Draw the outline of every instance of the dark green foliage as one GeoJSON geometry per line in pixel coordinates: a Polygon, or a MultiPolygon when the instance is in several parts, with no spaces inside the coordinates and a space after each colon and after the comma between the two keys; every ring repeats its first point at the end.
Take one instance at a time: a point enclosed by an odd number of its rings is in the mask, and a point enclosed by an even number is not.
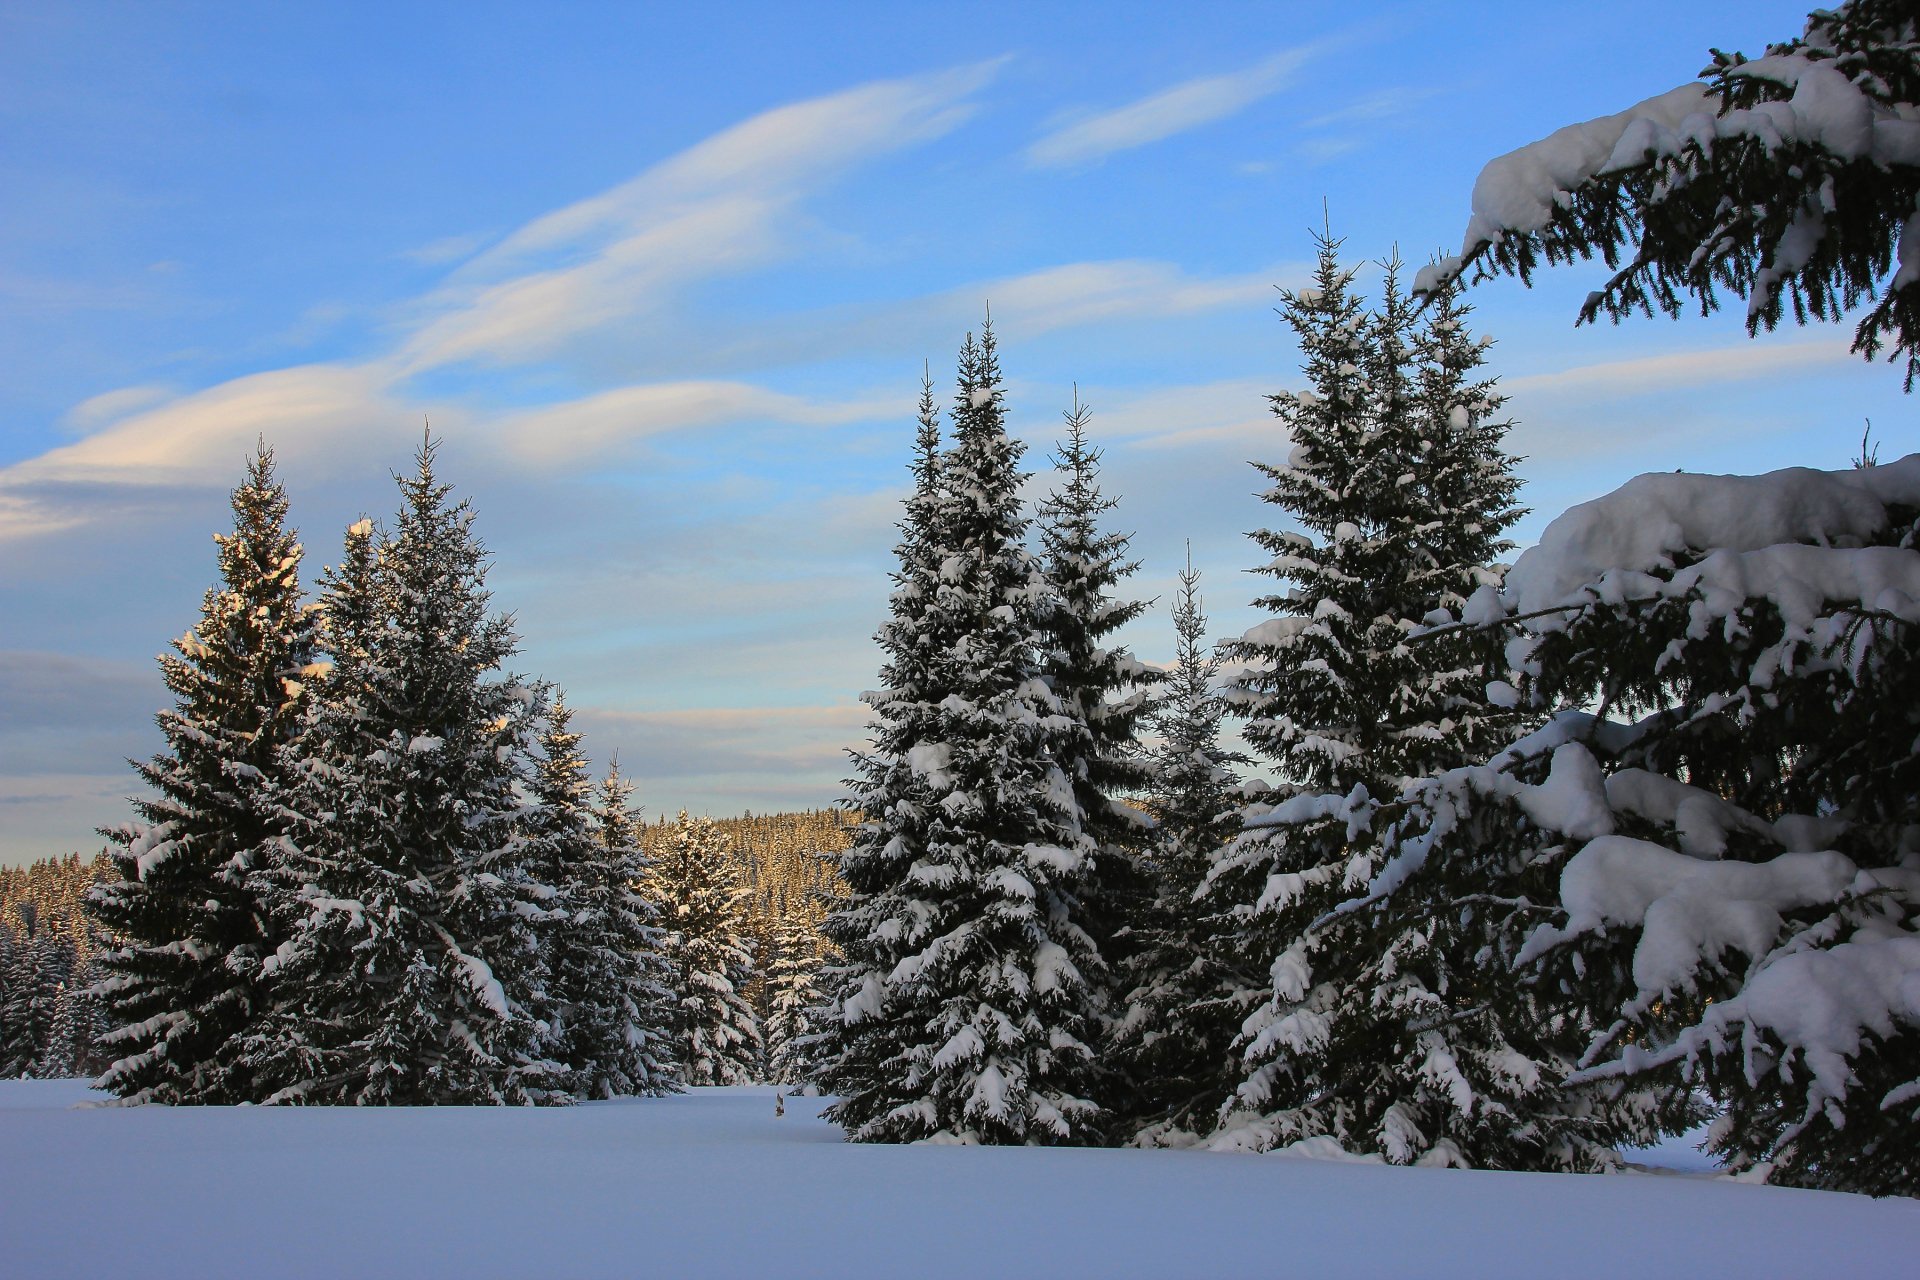
{"type": "MultiPolygon", "coordinates": [[[[1088,927],[1107,967],[1116,973],[1139,943],[1133,934],[1146,918],[1155,892],[1143,857],[1149,820],[1129,799],[1144,792],[1151,774],[1138,743],[1139,727],[1162,673],[1144,665],[1115,636],[1119,629],[1145,612],[1146,602],[1116,598],[1121,583],[1138,569],[1138,561],[1128,558],[1129,535],[1101,529],[1101,520],[1118,506],[1099,486],[1101,452],[1086,439],[1090,410],[1077,401],[1065,415],[1067,434],[1053,458],[1061,483],[1037,508],[1042,566],[1051,596],[1041,639],[1043,676],[1066,716],[1051,754],[1071,782],[1083,832],[1097,844],[1083,896],[1088,927]]],[[[1118,1096],[1118,1081],[1102,1088],[1114,1105],[1129,1107],[1118,1096]]]]}
{"type": "MultiPolygon", "coordinates": [[[[1273,408],[1293,446],[1286,465],[1254,464],[1272,483],[1261,499],[1280,507],[1299,529],[1257,531],[1251,536],[1271,558],[1255,571],[1282,579],[1288,589],[1253,602],[1278,615],[1225,648],[1243,674],[1225,693],[1233,710],[1248,718],[1242,734],[1295,785],[1315,791],[1345,794],[1359,785],[1375,796],[1386,794],[1400,775],[1391,753],[1393,700],[1412,683],[1413,660],[1405,645],[1405,588],[1412,557],[1398,481],[1409,469],[1405,422],[1382,414],[1374,396],[1383,372],[1376,325],[1351,289],[1352,273],[1337,262],[1338,242],[1322,235],[1311,287],[1282,293],[1281,312],[1300,343],[1308,389],[1272,396],[1273,408]]],[[[1390,292],[1385,312],[1390,341],[1405,345],[1404,303],[1390,292]]]]}
{"type": "Polygon", "coordinates": [[[658,907],[669,1005],[666,1027],[683,1082],[692,1085],[748,1084],[759,1078],[763,1048],[761,1031],[744,991],[753,971],[753,955],[747,933],[747,895],[727,841],[711,819],[691,817],[684,810],[658,846],[645,886],[658,907]]]}
{"type": "MultiPolygon", "coordinates": [[[[1912,621],[1857,597],[1857,566],[1910,564],[1920,544],[1920,471],[1908,460],[1831,477],[1885,501],[1883,519],[1842,537],[1803,516],[1790,541],[1753,552],[1762,563],[1793,564],[1811,595],[1757,585],[1743,592],[1713,572],[1730,550],[1706,546],[1676,548],[1638,569],[1640,589],[1624,601],[1586,585],[1562,611],[1531,621],[1524,692],[1539,706],[1602,706],[1608,713],[1580,739],[1606,780],[1608,827],[1715,887],[1690,892],[1682,880],[1635,914],[1601,920],[1559,912],[1528,953],[1540,983],[1595,1012],[1581,1078],[1670,1099],[1703,1089],[1723,1110],[1712,1145],[1736,1169],[1762,1169],[1773,1182],[1884,1195],[1919,1192],[1920,1028],[1881,992],[1889,970],[1920,965],[1920,904],[1910,832],[1920,820],[1915,633],[1912,621]],[[1669,934],[1700,898],[1737,903],[1747,925],[1690,956],[1669,934]],[[1824,1011],[1818,1025],[1778,1012],[1799,1006],[1824,1011]]],[[[1693,492],[1700,486],[1754,485],[1744,478],[1644,477],[1633,484],[1684,487],[1666,500],[1682,509],[1711,509],[1727,495],[1693,492]]],[[[1816,473],[1780,473],[1761,482],[1808,484],[1816,473]]],[[[1735,496],[1753,506],[1767,498],[1757,487],[1735,496]]],[[[1606,866],[1591,849],[1589,877],[1606,866]]],[[[1819,510],[1804,496],[1787,510],[1819,510]]]]}
{"type": "Polygon", "coordinates": [[[1155,896],[1134,929],[1132,954],[1121,963],[1126,986],[1124,1019],[1116,1029],[1115,1045],[1136,1092],[1134,1120],[1149,1141],[1176,1141],[1179,1135],[1205,1131],[1241,1077],[1233,1044],[1244,1018],[1257,1002],[1258,976],[1238,971],[1227,945],[1234,928],[1201,899],[1207,880],[1238,827],[1239,796],[1233,771],[1244,759],[1222,747],[1218,736],[1225,709],[1213,686],[1219,663],[1205,641],[1206,620],[1197,589],[1199,575],[1188,560],[1173,611],[1177,642],[1176,659],[1152,722],[1162,741],[1149,757],[1148,805],[1156,820],[1147,855],[1155,896]]]}
{"type": "Polygon", "coordinates": [[[1591,1165],[1590,1144],[1534,1113],[1536,1100],[1552,1103],[1564,1062],[1471,1002],[1489,993],[1483,970],[1506,943],[1485,933],[1486,915],[1459,907],[1476,893],[1474,868],[1433,860],[1421,877],[1381,878],[1382,869],[1414,838],[1395,798],[1424,778],[1468,763],[1515,731],[1516,716],[1486,702],[1488,644],[1482,636],[1415,637],[1497,582],[1516,490],[1491,381],[1474,377],[1480,358],[1450,297],[1420,320],[1399,293],[1397,260],[1386,264],[1380,306],[1365,313],[1325,236],[1311,288],[1283,295],[1283,314],[1299,335],[1310,389],[1273,399],[1295,445],[1287,466],[1261,466],[1274,483],[1264,498],[1281,506],[1301,529],[1254,534],[1289,590],[1257,602],[1279,614],[1227,648],[1244,673],[1227,695],[1250,719],[1245,735],[1291,785],[1242,811],[1244,831],[1216,861],[1205,890],[1211,916],[1237,922],[1220,948],[1239,972],[1267,975],[1240,1032],[1241,1076],[1213,1144],[1261,1149],[1316,1139],[1392,1161],[1564,1168],[1591,1165]]]}
{"type": "Polygon", "coordinates": [[[433,473],[434,443],[426,443],[414,475],[400,480],[403,502],[393,534],[378,536],[366,520],[349,530],[343,563],[325,579],[323,644],[333,661],[299,739],[284,809],[290,827],[280,856],[259,878],[288,937],[273,963],[284,996],[252,1045],[267,1081],[266,1100],[370,1104],[511,1103],[564,1099],[560,1066],[547,1058],[547,1028],[538,1020],[545,977],[532,921],[550,890],[528,874],[522,794],[539,702],[537,692],[497,671],[516,646],[509,621],[487,613],[484,551],[472,533],[472,514],[433,473]]]}
{"type": "Polygon", "coordinates": [[[299,726],[306,700],[305,669],[311,660],[312,624],[296,579],[302,548],[283,524],[288,502],[273,474],[272,453],[262,445],[232,497],[234,532],[218,536],[220,584],[206,593],[201,619],[159,662],[175,705],[157,715],[167,750],[134,768],[155,794],[134,803],[141,821],[108,831],[117,878],[96,888],[87,909],[121,944],[100,956],[115,1059],[102,1085],[130,1101],[231,1104],[254,1096],[251,1069],[239,1047],[273,999],[262,964],[280,942],[270,916],[262,910],[250,877],[266,861],[286,827],[272,797],[282,773],[284,750],[299,726]]]}
{"type": "Polygon", "coordinates": [[[1610,161],[1566,190],[1532,193],[1548,203],[1539,224],[1508,227],[1476,222],[1463,259],[1446,265],[1449,276],[1475,265],[1528,280],[1543,258],[1548,264],[1600,256],[1617,273],[1580,308],[1580,321],[1658,311],[1677,316],[1691,300],[1705,314],[1717,309],[1720,289],[1747,300],[1748,332],[1774,328],[1790,305],[1795,320],[1836,320],[1877,298],[1857,327],[1853,348],[1870,359],[1885,347],[1891,359],[1906,356],[1908,390],[1920,368],[1920,267],[1895,266],[1920,251],[1920,166],[1909,138],[1914,105],[1920,102],[1920,18],[1910,0],[1853,0],[1809,15],[1801,37],[1769,46],[1762,59],[1714,50],[1699,101],[1684,106],[1718,116],[1712,129],[1681,128],[1677,118],[1626,135],[1610,161]]]}
{"type": "Polygon", "coordinates": [[[822,958],[817,949],[817,935],[792,919],[782,919],[774,925],[771,941],[773,954],[767,967],[769,1015],[765,1023],[767,1067],[766,1079],[773,1084],[804,1085],[815,1072],[817,1041],[816,1012],[825,1001],[819,985],[822,958]]]}
{"type": "Polygon", "coordinates": [[[578,735],[570,730],[571,711],[557,699],[549,710],[535,777],[531,870],[535,882],[553,887],[552,895],[540,901],[540,926],[547,968],[547,1007],[554,1024],[555,1055],[568,1068],[570,1093],[588,1099],[661,1093],[673,1088],[673,1046],[665,1030],[668,996],[658,908],[641,891],[648,865],[641,849],[638,815],[631,805],[632,784],[619,775],[616,761],[595,792],[589,787],[578,735]]]}
{"type": "Polygon", "coordinates": [[[869,817],[839,865],[849,895],[825,929],[843,957],[832,968],[819,1083],[842,1099],[828,1113],[856,1140],[1072,1143],[1097,1139],[1102,1118],[1093,1045],[1104,1017],[1101,994],[1110,980],[1090,930],[1086,894],[1095,855],[1070,780],[1053,757],[1060,730],[1073,724],[1040,669],[1047,582],[1021,542],[1026,528],[1019,501],[1021,446],[1006,433],[1000,374],[990,329],[961,348],[953,449],[931,454],[931,396],[924,398],[916,491],[908,501],[892,617],[881,629],[887,688],[868,699],[875,711],[874,750],[859,757],[850,803],[869,817]]]}

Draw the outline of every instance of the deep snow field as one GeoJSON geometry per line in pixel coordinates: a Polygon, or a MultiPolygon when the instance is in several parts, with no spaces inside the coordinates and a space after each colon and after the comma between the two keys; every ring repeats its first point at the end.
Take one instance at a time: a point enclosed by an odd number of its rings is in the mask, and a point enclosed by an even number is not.
{"type": "Polygon", "coordinates": [[[1909,1277],[1920,1273],[1920,1203],[1761,1187],[1679,1172],[1586,1177],[1407,1169],[1282,1157],[1173,1152],[856,1146],[816,1116],[821,1100],[794,1098],[776,1119],[771,1088],[699,1089],[681,1096],[550,1109],[93,1109],[82,1081],[0,1081],[0,1272],[9,1277],[354,1277],[811,1277],[858,1278],[1303,1277],[1909,1277]]]}

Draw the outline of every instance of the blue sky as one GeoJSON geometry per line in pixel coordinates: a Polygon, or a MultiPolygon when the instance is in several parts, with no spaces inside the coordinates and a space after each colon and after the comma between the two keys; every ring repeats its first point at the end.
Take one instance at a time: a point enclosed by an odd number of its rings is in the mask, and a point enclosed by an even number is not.
{"type": "MultiPolygon", "coordinates": [[[[1218,635],[1252,624],[1249,530],[1270,521],[1245,461],[1286,453],[1263,397],[1297,381],[1294,349],[1272,309],[1274,286],[1297,282],[1324,209],[1352,261],[1457,250],[1475,173],[1498,153],[1689,80],[1713,45],[1750,50],[1798,31],[1805,8],[1775,2],[1587,5],[729,5],[111,5],[0,0],[0,862],[98,846],[92,827],[121,819],[163,695],[152,657],[195,619],[229,490],[257,433],[276,444],[313,579],[355,517],[387,515],[425,416],[445,439],[444,471],[477,506],[498,604],[519,617],[523,668],[567,687],[597,758],[617,751],[650,810],[724,813],[830,803],[861,725],[922,361],[948,386],[954,350],[991,300],[1018,428],[1041,465],[1077,383],[1143,569],[1136,590],[1164,601],[1189,539],[1218,635]]],[[[1531,538],[1551,515],[1645,470],[1844,466],[1870,416],[1887,458],[1913,448],[1897,373],[1849,358],[1837,326],[1747,340],[1735,314],[1574,330],[1573,313],[1600,270],[1576,268],[1472,291],[1516,420],[1531,538]]],[[[1150,661],[1170,655],[1170,625],[1157,609],[1129,637],[1150,661]]]]}

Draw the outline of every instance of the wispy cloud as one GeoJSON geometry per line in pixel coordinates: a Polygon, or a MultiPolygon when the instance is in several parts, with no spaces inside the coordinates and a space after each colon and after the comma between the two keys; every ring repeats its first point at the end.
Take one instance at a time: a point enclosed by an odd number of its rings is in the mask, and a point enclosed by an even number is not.
{"type": "Polygon", "coordinates": [[[1316,46],[1304,46],[1277,53],[1244,70],[1192,79],[1126,105],[1067,124],[1038,139],[1026,151],[1027,162],[1038,169],[1084,166],[1117,152],[1146,145],[1235,114],[1286,87],[1316,50],[1316,46]]]}
{"type": "Polygon", "coordinates": [[[1280,384],[1268,378],[1237,378],[1206,383],[1157,388],[1146,393],[1127,394],[1088,389],[1084,396],[1093,409],[1100,439],[1118,440],[1130,448],[1165,449],[1224,439],[1278,437],[1282,429],[1272,415],[1268,398],[1280,384]]]}
{"type": "Polygon", "coordinates": [[[83,434],[161,402],[177,394],[174,388],[158,384],[146,384],[110,390],[91,397],[76,405],[63,416],[62,425],[72,431],[83,434]]]}
{"type": "Polygon", "coordinates": [[[0,498],[8,489],[50,483],[174,484],[231,479],[258,435],[265,434],[290,456],[321,460],[361,433],[383,431],[407,412],[383,379],[367,367],[315,364],[253,374],[123,417],[85,437],[0,471],[0,498]]]}
{"type": "Polygon", "coordinates": [[[797,794],[814,805],[830,802],[839,792],[838,780],[847,772],[846,750],[864,740],[870,712],[863,704],[848,702],[831,705],[700,709],[636,712],[582,706],[577,723],[604,749],[617,750],[623,773],[650,780],[648,803],[673,808],[720,792],[749,778],[782,779],[794,784],[797,794]]]}
{"type": "Polygon", "coordinates": [[[424,266],[444,266],[473,256],[491,237],[478,231],[441,237],[424,245],[403,251],[396,256],[424,266]]]}
{"type": "Polygon", "coordinates": [[[777,202],[803,192],[872,157],[941,137],[963,123],[977,109],[970,99],[989,84],[1008,59],[997,58],[936,73],[868,84],[835,94],[770,110],[701,142],[612,189],[534,219],[470,265],[479,272],[506,270],[532,256],[615,243],[663,218],[682,215],[689,206],[741,196],[777,202]]]}
{"type": "Polygon", "coordinates": [[[487,285],[458,284],[436,292],[419,307],[431,315],[395,355],[395,374],[403,377],[466,360],[514,363],[550,355],[569,340],[622,319],[661,307],[687,283],[770,261],[781,249],[776,208],[767,200],[736,196],[712,200],[618,240],[574,266],[525,273],[487,285]]]}
{"type": "Polygon", "coordinates": [[[996,316],[1029,334],[1133,316],[1191,314],[1268,298],[1285,267],[1238,276],[1194,277],[1170,263],[1136,260],[1117,260],[1066,264],[953,291],[949,296],[990,300],[996,316]]]}
{"type": "Polygon", "coordinates": [[[1608,398],[1624,397],[1652,391],[1762,376],[1784,375],[1823,365],[1840,365],[1855,360],[1844,337],[1781,342],[1742,341],[1739,345],[1601,363],[1503,379],[1502,390],[1512,393],[1603,395],[1608,398]]]}
{"type": "Polygon", "coordinates": [[[424,317],[395,357],[402,375],[463,361],[519,362],[549,355],[571,338],[662,306],[692,282],[761,265],[791,251],[792,209],[801,199],[854,166],[949,133],[975,112],[971,99],[993,79],[1004,58],[935,73],[876,83],[771,110],[711,137],[607,191],[538,217],[471,261],[416,308],[424,317]]]}
{"type": "Polygon", "coordinates": [[[1316,130],[1379,122],[1404,114],[1418,103],[1436,95],[1438,89],[1419,89],[1400,87],[1369,93],[1342,106],[1306,119],[1303,128],[1316,130]]]}
{"type": "Polygon", "coordinates": [[[578,400],[509,415],[492,426],[503,448],[514,456],[541,465],[569,464],[644,438],[697,427],[746,421],[818,425],[842,424],[890,416],[905,419],[912,411],[910,398],[849,401],[817,401],[735,381],[678,381],[617,388],[578,400]]]}
{"type": "MultiPolygon", "coordinates": [[[[765,112],[653,166],[625,184],[534,219],[454,270],[443,284],[404,306],[401,328],[389,349],[360,364],[314,364],[261,372],[169,400],[159,388],[129,388],[95,397],[72,410],[68,422],[85,437],[0,470],[0,538],[48,533],[96,515],[59,500],[59,485],[205,483],[230,478],[256,435],[265,434],[288,459],[342,457],[354,442],[419,419],[407,387],[421,374],[465,362],[518,363],[550,356],[581,336],[667,305],[694,282],[768,262],[793,249],[786,232],[799,201],[845,171],[878,156],[941,136],[964,122],[1004,59],[863,86],[765,112]]],[[[684,384],[676,387],[629,388],[508,420],[494,435],[522,456],[583,455],[625,437],[762,413],[786,421],[849,421],[865,410],[806,404],[753,388],[684,384]],[[543,446],[533,440],[542,429],[553,437],[543,446]]],[[[478,241],[463,235],[428,245],[415,258],[448,262],[474,252],[478,241]]],[[[0,278],[0,295],[39,296],[39,283],[0,278]]],[[[434,424],[445,429],[479,417],[435,406],[434,424]]]]}

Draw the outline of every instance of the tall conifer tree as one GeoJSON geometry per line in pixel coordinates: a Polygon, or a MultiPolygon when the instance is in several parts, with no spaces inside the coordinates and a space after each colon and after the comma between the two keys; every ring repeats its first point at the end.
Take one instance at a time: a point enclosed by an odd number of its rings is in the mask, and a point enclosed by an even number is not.
{"type": "Polygon", "coordinates": [[[1267,998],[1242,1027],[1245,1073],[1218,1142],[1259,1147],[1323,1138],[1397,1162],[1496,1163],[1582,1159],[1572,1146],[1541,1136],[1525,1113],[1537,1082],[1551,1074],[1551,1049],[1512,1042],[1472,1006],[1489,944],[1472,925],[1487,913],[1452,907],[1452,893],[1470,902],[1475,883],[1436,863],[1412,885],[1375,880],[1393,849],[1393,806],[1402,789],[1433,773],[1465,764],[1513,724],[1511,714],[1487,703],[1484,639],[1419,641],[1415,634],[1499,578],[1492,562],[1514,517],[1511,460],[1498,447],[1506,424],[1489,421],[1499,403],[1452,304],[1440,306],[1421,333],[1398,288],[1399,262],[1387,263],[1381,305],[1366,320],[1335,319],[1329,298],[1359,315],[1325,238],[1314,289],[1289,296],[1285,312],[1301,338],[1313,390],[1275,401],[1292,428],[1295,454],[1266,497],[1285,506],[1307,533],[1258,536],[1293,590],[1264,602],[1286,615],[1252,630],[1235,648],[1252,673],[1237,697],[1255,716],[1248,735],[1296,786],[1243,815],[1246,828],[1214,880],[1215,892],[1249,913],[1236,952],[1269,970],[1267,998]]]}
{"type": "Polygon", "coordinates": [[[117,1056],[103,1076],[103,1087],[132,1102],[231,1103],[251,1098],[253,1087],[240,1045],[271,1000],[261,965],[279,941],[249,879],[285,828],[271,797],[283,771],[283,751],[298,729],[304,704],[303,672],[310,661],[314,630],[297,581],[302,548],[285,523],[287,496],[274,475],[272,452],[262,442],[232,498],[234,532],[218,536],[220,583],[205,595],[200,621],[159,662],[175,704],[157,717],[167,748],[135,769],[155,794],[134,804],[141,820],[109,831],[117,880],[97,886],[88,902],[95,919],[124,943],[99,958],[107,976],[100,989],[114,1027],[107,1048],[117,1056]]]}
{"type": "Polygon", "coordinates": [[[1118,587],[1139,567],[1128,555],[1129,535],[1101,529],[1101,520],[1118,506],[1099,486],[1101,452],[1086,437],[1091,410],[1075,394],[1074,406],[1064,415],[1067,433],[1053,457],[1062,482],[1037,508],[1043,567],[1052,596],[1042,639],[1042,671],[1068,720],[1058,733],[1054,756],[1072,784],[1084,832],[1097,846],[1085,891],[1090,929],[1110,970],[1120,965],[1135,946],[1134,931],[1145,919],[1154,893],[1142,858],[1149,821],[1127,797],[1139,797],[1151,776],[1138,744],[1139,725],[1162,674],[1142,664],[1114,634],[1145,611],[1147,602],[1117,598],[1118,587]]]}
{"type": "Polygon", "coordinates": [[[818,981],[821,965],[814,932],[791,918],[777,920],[772,931],[773,958],[767,968],[769,1015],[766,1024],[767,1079],[774,1084],[801,1085],[813,1075],[816,1051],[815,1012],[823,1000],[818,981]]]}
{"type": "Polygon", "coordinates": [[[1234,772],[1241,759],[1218,739],[1225,708],[1214,686],[1219,662],[1204,638],[1207,624],[1190,555],[1173,608],[1177,647],[1175,663],[1153,721],[1161,741],[1152,753],[1148,800],[1156,821],[1149,853],[1155,898],[1137,930],[1136,949],[1125,965],[1126,1015],[1117,1032],[1117,1047],[1138,1091],[1137,1117],[1149,1142],[1181,1142],[1210,1129],[1215,1114],[1240,1080],[1233,1044],[1240,1025],[1257,1001],[1258,975],[1237,971],[1228,945],[1231,925],[1201,899],[1210,875],[1236,832],[1240,803],[1234,772]]]}
{"type": "MultiPolygon", "coordinates": [[[[545,741],[542,772],[555,775],[544,790],[572,797],[582,814],[584,839],[574,859],[562,866],[555,882],[564,917],[550,947],[550,990],[563,1011],[562,1057],[572,1073],[572,1091],[583,1098],[601,1098],[662,1093],[674,1087],[673,1043],[667,1026],[667,968],[658,908],[642,890],[649,864],[642,850],[636,812],[631,806],[632,784],[620,775],[616,759],[592,796],[588,796],[576,736],[568,730],[563,707],[556,705],[545,741]]],[[[569,844],[575,827],[568,821],[569,844]]]]}
{"type": "Polygon", "coordinates": [[[661,843],[646,885],[659,905],[671,1006],[668,1022],[684,1083],[697,1086],[747,1084],[759,1078],[763,1045],[761,1031],[744,991],[754,971],[746,893],[727,838],[711,819],[691,817],[683,810],[661,843]]]}
{"type": "MultiPolygon", "coordinates": [[[[1046,578],[1022,544],[1025,527],[1019,500],[1021,447],[1006,431],[1000,371],[990,328],[961,348],[953,450],[941,455],[909,512],[908,529],[928,538],[923,563],[935,569],[935,597],[917,608],[910,627],[929,638],[924,673],[907,707],[897,686],[877,700],[876,750],[863,758],[854,800],[883,818],[863,830],[841,864],[851,894],[827,930],[846,958],[836,971],[822,1084],[842,1097],[830,1114],[857,1140],[1066,1143],[1096,1140],[1103,1118],[1092,1044],[1100,1029],[1107,975],[1092,934],[1086,897],[1096,846],[1085,831],[1074,788],[1053,755],[1065,713],[1040,670],[1046,578]]],[[[895,630],[881,631],[891,659],[895,630]]]]}
{"type": "Polygon", "coordinates": [[[276,958],[283,998],[254,1048],[273,1084],[269,1100],[368,1104],[503,1103],[562,1100],[560,1067],[549,1059],[539,1014],[544,977],[532,920],[551,891],[529,875],[521,786],[527,784],[538,692],[498,669],[516,649],[510,621],[488,613],[485,552],[472,531],[473,514],[433,472],[437,445],[429,439],[418,453],[416,474],[399,480],[403,501],[393,534],[377,538],[369,521],[350,528],[343,563],[327,580],[324,641],[334,663],[301,738],[286,807],[291,827],[282,858],[264,875],[291,936],[276,958]]]}

